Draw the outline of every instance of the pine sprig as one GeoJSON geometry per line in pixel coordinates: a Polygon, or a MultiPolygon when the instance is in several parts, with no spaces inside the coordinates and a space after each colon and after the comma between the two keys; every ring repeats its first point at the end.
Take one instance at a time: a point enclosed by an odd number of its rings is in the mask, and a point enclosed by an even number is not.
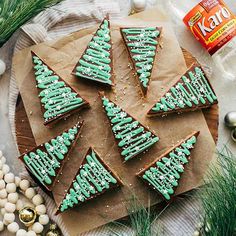
{"type": "Polygon", "coordinates": [[[3,45],[11,36],[17,29],[30,19],[35,16],[43,10],[58,3],[62,1],[63,0],[3,0],[1,1],[0,2],[0,47],[4,46],[3,45]]]}
{"type": "MultiPolygon", "coordinates": [[[[126,207],[129,215],[129,219],[125,222],[127,223],[123,223],[116,221],[112,223],[112,224],[119,227],[132,229],[132,232],[133,230],[135,236],[155,236],[162,235],[162,229],[161,222],[157,220],[163,212],[164,211],[165,211],[168,206],[168,205],[163,209],[161,211],[153,208],[149,204],[147,208],[143,205],[139,199],[135,195],[131,195],[131,197],[128,201],[128,203],[126,207]],[[154,222],[156,227],[157,225],[157,230],[154,229],[154,222]]],[[[121,233],[111,227],[110,229],[111,233],[110,235],[112,236],[121,235],[121,233]]]]}
{"type": "Polygon", "coordinates": [[[226,145],[218,154],[218,167],[214,167],[210,169],[208,176],[209,181],[203,189],[200,196],[201,197],[204,213],[203,218],[204,226],[202,230],[202,234],[206,236],[229,236],[236,235],[236,157],[230,150],[226,145]]]}

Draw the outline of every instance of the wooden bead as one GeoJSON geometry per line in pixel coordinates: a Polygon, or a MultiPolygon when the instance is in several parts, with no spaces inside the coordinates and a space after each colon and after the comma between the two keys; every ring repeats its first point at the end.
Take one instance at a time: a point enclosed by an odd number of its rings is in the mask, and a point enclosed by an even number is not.
{"type": "Polygon", "coordinates": [[[32,200],[33,204],[36,206],[37,206],[43,203],[43,199],[41,195],[39,194],[38,194],[34,196],[32,200]]]}
{"type": "Polygon", "coordinates": [[[38,215],[42,215],[46,214],[46,206],[42,204],[37,206],[36,205],[35,209],[38,215]]]}
{"type": "Polygon", "coordinates": [[[18,193],[14,192],[16,193],[9,193],[8,196],[8,202],[15,204],[16,204],[19,198],[19,197],[18,193]]]}
{"type": "Polygon", "coordinates": [[[9,193],[15,193],[16,191],[16,187],[15,183],[8,183],[6,186],[6,191],[9,193]]]}
{"type": "Polygon", "coordinates": [[[0,190],[4,189],[6,184],[5,183],[5,182],[2,178],[0,181],[0,190]]]}
{"type": "Polygon", "coordinates": [[[6,159],[3,155],[1,158],[2,163],[5,164],[6,163],[6,159]]]}
{"type": "Polygon", "coordinates": [[[17,176],[16,176],[15,177],[15,183],[18,188],[21,180],[21,178],[17,176]]]}
{"type": "Polygon", "coordinates": [[[7,183],[14,183],[15,178],[14,174],[10,172],[11,173],[7,173],[4,177],[4,181],[7,183]]]}
{"type": "Polygon", "coordinates": [[[45,215],[40,215],[39,218],[39,223],[43,225],[47,225],[49,223],[49,219],[48,215],[44,214],[45,215]]]}
{"type": "Polygon", "coordinates": [[[1,210],[1,215],[5,215],[6,212],[5,208],[1,208],[0,212],[1,210]]]}
{"type": "Polygon", "coordinates": [[[7,197],[7,193],[6,189],[2,189],[1,191],[0,189],[0,198],[3,199],[7,197]]]}
{"type": "Polygon", "coordinates": [[[32,230],[37,234],[41,233],[43,231],[44,227],[38,222],[34,223],[32,226],[32,230]]]}
{"type": "Polygon", "coordinates": [[[6,70],[6,63],[0,59],[0,76],[4,74],[6,70]]]}
{"type": "Polygon", "coordinates": [[[20,229],[16,232],[16,236],[26,236],[27,234],[26,230],[22,229],[20,229]]]}
{"type": "Polygon", "coordinates": [[[3,164],[2,170],[4,175],[6,175],[8,172],[9,174],[10,168],[7,164],[3,164]]]}
{"type": "Polygon", "coordinates": [[[15,214],[13,213],[5,213],[4,218],[3,216],[4,221],[8,223],[9,224],[15,221],[15,214]]]}
{"type": "Polygon", "coordinates": [[[147,2],[146,4],[146,0],[133,0],[133,2],[134,10],[138,12],[143,11],[145,9],[147,2]]]}
{"type": "Polygon", "coordinates": [[[18,211],[22,209],[24,206],[23,201],[20,199],[18,199],[16,203],[16,208],[18,211]]]}
{"type": "Polygon", "coordinates": [[[199,236],[201,234],[197,231],[194,231],[193,236],[199,236]]]}
{"type": "Polygon", "coordinates": [[[27,232],[26,236],[37,236],[35,232],[31,230],[27,232]]]}
{"type": "Polygon", "coordinates": [[[35,190],[33,189],[35,188],[30,187],[32,188],[28,188],[25,192],[25,196],[29,199],[32,199],[36,194],[35,190]]]}
{"type": "Polygon", "coordinates": [[[27,207],[35,208],[35,205],[31,202],[27,202],[27,207]]]}
{"type": "Polygon", "coordinates": [[[3,219],[4,226],[5,224],[7,226],[9,223],[3,219]]]}
{"type": "Polygon", "coordinates": [[[24,179],[25,180],[21,180],[19,186],[21,190],[25,191],[29,188],[30,184],[28,180],[24,179]]]}
{"type": "Polygon", "coordinates": [[[17,222],[14,222],[10,224],[7,226],[8,231],[12,233],[16,233],[19,229],[19,226],[17,222]]]}
{"type": "Polygon", "coordinates": [[[3,179],[4,175],[2,170],[0,170],[0,180],[3,179]]]}
{"type": "Polygon", "coordinates": [[[16,209],[16,205],[12,203],[8,202],[5,204],[5,208],[6,212],[13,213],[16,209]]]}
{"type": "Polygon", "coordinates": [[[0,231],[1,233],[4,229],[4,225],[3,221],[0,221],[0,231]]]}
{"type": "Polygon", "coordinates": [[[0,199],[0,208],[4,208],[6,203],[7,203],[8,200],[6,198],[4,199],[0,199]]]}

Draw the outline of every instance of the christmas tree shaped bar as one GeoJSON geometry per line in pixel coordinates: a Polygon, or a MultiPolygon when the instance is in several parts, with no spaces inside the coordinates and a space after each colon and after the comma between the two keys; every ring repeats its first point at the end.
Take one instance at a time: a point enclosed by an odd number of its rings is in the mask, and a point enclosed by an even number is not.
{"type": "Polygon", "coordinates": [[[102,22],[98,29],[89,43],[85,51],[75,67],[72,73],[76,75],[79,78],[96,82],[111,86],[113,81],[112,56],[112,47],[111,40],[110,25],[109,18],[107,15],[102,22]]]}
{"type": "Polygon", "coordinates": [[[174,194],[175,190],[179,183],[179,179],[181,178],[181,175],[184,171],[184,165],[188,163],[190,157],[191,151],[194,147],[195,143],[196,143],[199,132],[194,132],[187,137],[179,144],[169,150],[161,156],[156,159],[156,160],[143,170],[137,174],[142,180],[152,188],[157,191],[163,196],[165,200],[170,200],[172,195],[174,194]]]}
{"type": "Polygon", "coordinates": [[[147,114],[151,116],[166,115],[170,113],[178,113],[197,110],[203,108],[207,108],[214,104],[218,103],[217,98],[206,75],[203,70],[199,64],[193,64],[187,71],[167,92],[152,108],[147,114]]]}
{"type": "Polygon", "coordinates": [[[104,109],[109,120],[111,125],[112,131],[119,147],[121,151],[121,155],[125,162],[133,158],[139,154],[147,150],[160,139],[127,113],[123,110],[117,105],[102,94],[101,95],[104,109]]]}
{"type": "Polygon", "coordinates": [[[44,125],[51,126],[60,120],[65,118],[76,112],[82,108],[88,106],[88,102],[86,101],[68,84],[59,76],[39,57],[32,51],[32,60],[34,65],[35,73],[36,84],[38,91],[41,104],[41,109],[43,113],[44,125]]]}
{"type": "Polygon", "coordinates": [[[58,209],[57,213],[62,212],[79,205],[92,199],[102,194],[107,191],[120,186],[123,185],[121,181],[115,174],[104,162],[94,150],[90,148],[87,153],[76,175],[62,201],[58,209]]]}
{"type": "Polygon", "coordinates": [[[158,40],[160,36],[161,29],[154,27],[137,27],[133,28],[121,28],[120,30],[124,41],[129,53],[130,57],[142,90],[145,96],[147,91],[150,80],[151,74],[153,69],[155,57],[157,50],[157,45],[159,44],[158,40]]]}
{"type": "Polygon", "coordinates": [[[84,122],[79,122],[74,126],[55,137],[49,141],[36,147],[28,152],[19,157],[31,174],[34,179],[45,187],[49,191],[51,191],[54,185],[58,175],[60,174],[64,163],[67,161],[69,155],[79,136],[83,123],[84,122]]]}

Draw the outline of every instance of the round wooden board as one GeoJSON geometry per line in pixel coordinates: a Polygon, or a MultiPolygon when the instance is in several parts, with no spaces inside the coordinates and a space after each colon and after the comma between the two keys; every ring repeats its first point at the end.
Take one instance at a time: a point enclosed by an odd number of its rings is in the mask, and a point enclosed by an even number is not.
{"type": "MultiPolygon", "coordinates": [[[[18,147],[21,154],[25,152],[26,149],[30,150],[31,149],[36,146],[36,145],[30,126],[28,118],[26,114],[26,113],[22,99],[21,98],[19,94],[19,96],[16,105],[15,123],[16,127],[16,135],[18,147]]],[[[203,109],[203,113],[204,115],[210,131],[215,142],[217,142],[218,134],[218,123],[219,115],[218,110],[218,106],[217,104],[212,106],[212,107],[207,109],[203,109]]],[[[182,48],[183,53],[186,63],[187,67],[191,66],[196,60],[189,52],[183,49],[182,48]]]]}

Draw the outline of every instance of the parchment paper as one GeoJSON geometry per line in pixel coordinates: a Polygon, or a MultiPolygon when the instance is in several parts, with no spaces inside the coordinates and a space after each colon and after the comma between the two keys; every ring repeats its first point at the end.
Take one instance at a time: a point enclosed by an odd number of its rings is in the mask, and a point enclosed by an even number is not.
{"type": "Polygon", "coordinates": [[[161,200],[158,194],[146,187],[135,175],[143,166],[149,163],[194,130],[200,130],[200,135],[191,156],[191,160],[181,179],[177,194],[185,192],[199,186],[210,161],[214,156],[215,145],[201,111],[188,113],[180,115],[172,115],[162,118],[148,118],[144,116],[154,103],[179,77],[187,68],[180,48],[173,32],[167,22],[161,21],[161,14],[156,8],[126,19],[120,22],[112,23],[112,33],[115,79],[115,86],[112,91],[106,90],[106,94],[134,117],[147,126],[160,137],[160,141],[146,153],[135,159],[123,164],[106,116],[103,111],[102,105],[97,93],[105,87],[87,83],[72,76],[71,72],[98,26],[78,32],[54,42],[47,42],[19,52],[14,58],[14,68],[20,91],[37,145],[44,142],[71,126],[78,120],[84,119],[85,123],[81,136],[74,150],[71,154],[70,161],[65,164],[59,183],[55,186],[53,193],[56,203],[59,204],[66,190],[70,184],[89,146],[93,146],[107,164],[120,176],[125,184],[121,189],[112,191],[72,210],[63,213],[63,218],[71,236],[78,235],[83,232],[127,215],[125,206],[131,190],[147,205],[149,196],[151,200],[151,204],[155,204],[161,200]],[[41,57],[63,78],[76,89],[84,98],[90,102],[91,108],[83,111],[59,123],[56,127],[49,129],[44,126],[32,67],[30,50],[34,50],[41,57]],[[141,97],[141,91],[137,80],[128,66],[129,60],[126,50],[119,32],[119,26],[154,26],[163,27],[162,38],[163,49],[157,55],[151,81],[146,99],[141,97]]]}

